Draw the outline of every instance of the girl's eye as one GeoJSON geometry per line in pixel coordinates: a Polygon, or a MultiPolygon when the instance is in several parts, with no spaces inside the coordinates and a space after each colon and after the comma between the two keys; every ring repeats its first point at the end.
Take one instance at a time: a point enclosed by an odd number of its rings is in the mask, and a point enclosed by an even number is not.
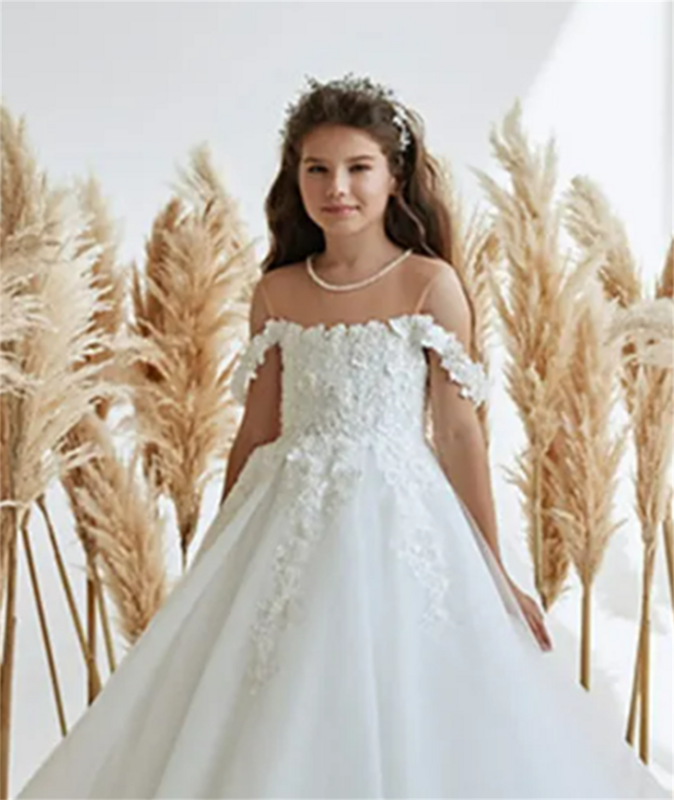
{"type": "MultiPolygon", "coordinates": [[[[359,165],[355,165],[351,169],[360,170],[368,170],[370,169],[369,165],[361,164],[359,165]]],[[[313,172],[317,170],[323,171],[325,168],[321,166],[313,166],[308,169],[309,173],[313,172]]]]}

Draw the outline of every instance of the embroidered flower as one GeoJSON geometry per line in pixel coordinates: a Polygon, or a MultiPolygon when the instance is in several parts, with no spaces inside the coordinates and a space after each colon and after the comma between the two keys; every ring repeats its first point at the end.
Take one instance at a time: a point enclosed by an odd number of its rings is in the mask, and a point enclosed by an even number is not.
{"type": "Polygon", "coordinates": [[[416,332],[417,339],[422,346],[431,348],[437,352],[440,357],[442,365],[453,381],[460,385],[460,394],[465,397],[469,397],[478,407],[488,399],[489,387],[488,379],[483,367],[480,363],[472,361],[455,333],[446,329],[438,324],[431,315],[419,315],[416,320],[416,332]]]}
{"type": "MultiPolygon", "coordinates": [[[[418,314],[351,324],[302,326],[287,320],[272,320],[247,346],[232,380],[232,391],[244,403],[247,389],[270,346],[280,342],[282,355],[282,432],[269,453],[268,467],[279,470],[278,498],[284,523],[276,548],[267,590],[261,599],[251,633],[250,688],[254,694],[274,675],[282,659],[282,631],[292,622],[299,624],[305,611],[304,592],[307,572],[324,537],[340,534],[339,517],[358,490],[368,452],[395,499],[398,516],[389,543],[423,591],[426,606],[421,620],[436,631],[461,619],[450,601],[451,588],[460,585],[461,577],[453,574],[442,532],[426,505],[427,493],[439,484],[438,464],[425,438],[424,417],[427,366],[423,347],[435,348],[451,379],[462,385],[462,393],[478,404],[486,398],[486,379],[480,365],[471,362],[456,335],[438,325],[430,315],[418,314]]],[[[240,476],[245,482],[260,474],[258,468],[240,476]]]]}
{"type": "Polygon", "coordinates": [[[281,341],[282,336],[285,329],[285,320],[270,319],[259,333],[252,337],[242,352],[238,363],[232,375],[231,382],[231,391],[235,400],[242,405],[246,403],[246,398],[249,382],[255,378],[257,370],[264,361],[267,349],[281,341]]]}

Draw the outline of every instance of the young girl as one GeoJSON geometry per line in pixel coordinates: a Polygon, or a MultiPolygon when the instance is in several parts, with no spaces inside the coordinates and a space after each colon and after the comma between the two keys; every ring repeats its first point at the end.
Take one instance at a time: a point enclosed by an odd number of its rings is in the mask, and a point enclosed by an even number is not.
{"type": "Polygon", "coordinates": [[[450,258],[449,220],[440,193],[437,164],[424,147],[422,121],[382,86],[350,76],[324,84],[314,81],[289,112],[283,133],[282,164],[265,204],[272,243],[251,303],[249,341],[233,377],[232,392],[245,408],[228,464],[222,503],[190,569],[95,702],[24,789],[20,797],[209,797],[426,797],[559,798],[667,796],[629,747],[594,714],[590,697],[543,656],[552,646],[539,606],[510,580],[500,557],[485,444],[476,410],[487,397],[488,380],[473,352],[474,311],[450,258]],[[432,414],[434,447],[425,438],[427,409],[432,414]]]}

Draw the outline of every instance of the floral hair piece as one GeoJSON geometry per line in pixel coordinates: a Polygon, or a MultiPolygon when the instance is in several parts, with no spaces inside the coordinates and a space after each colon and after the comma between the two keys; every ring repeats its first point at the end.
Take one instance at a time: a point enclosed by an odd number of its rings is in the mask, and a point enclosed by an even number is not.
{"type": "Polygon", "coordinates": [[[366,77],[357,77],[351,71],[343,77],[326,82],[322,82],[310,76],[304,76],[308,88],[301,91],[299,99],[293,103],[287,105],[285,115],[285,123],[280,133],[285,140],[288,128],[288,121],[298,109],[307,94],[322,88],[334,89],[355,92],[367,96],[375,100],[385,100],[391,105],[393,112],[392,122],[398,130],[400,150],[404,152],[409,146],[411,139],[405,108],[392,89],[381,84],[376,83],[366,77]]]}

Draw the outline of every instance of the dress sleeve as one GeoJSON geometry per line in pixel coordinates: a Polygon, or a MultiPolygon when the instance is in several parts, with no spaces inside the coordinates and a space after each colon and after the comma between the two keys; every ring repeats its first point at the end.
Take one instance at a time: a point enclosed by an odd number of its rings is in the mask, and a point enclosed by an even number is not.
{"type": "Polygon", "coordinates": [[[460,394],[471,399],[477,408],[488,399],[489,383],[485,370],[481,363],[473,361],[467,353],[457,335],[440,324],[429,314],[421,314],[418,318],[418,323],[416,332],[417,340],[420,346],[432,349],[439,355],[442,367],[446,370],[449,378],[460,386],[460,394]]]}
{"type": "Polygon", "coordinates": [[[257,334],[251,338],[241,353],[237,364],[233,372],[231,380],[231,391],[234,398],[240,405],[245,405],[248,387],[251,380],[255,379],[258,369],[264,362],[267,350],[280,341],[284,327],[282,320],[274,319],[269,319],[264,328],[257,334]]]}

